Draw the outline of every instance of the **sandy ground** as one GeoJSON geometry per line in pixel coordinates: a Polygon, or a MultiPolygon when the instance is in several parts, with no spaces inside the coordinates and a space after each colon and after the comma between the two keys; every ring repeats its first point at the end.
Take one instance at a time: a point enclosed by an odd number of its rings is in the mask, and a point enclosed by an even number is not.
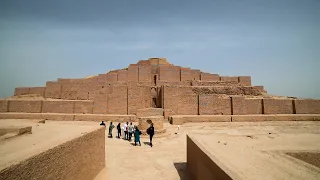
{"type": "MultiPolygon", "coordinates": [[[[302,150],[315,151],[320,152],[320,122],[256,122],[258,123],[249,122],[237,123],[233,122],[231,123],[192,123],[181,126],[180,130],[180,134],[174,134],[177,130],[177,126],[166,124],[169,135],[165,137],[154,139],[154,147],[147,146],[148,139],[142,138],[142,146],[134,146],[129,142],[122,139],[111,138],[106,138],[106,168],[101,171],[95,180],[110,179],[150,179],[154,180],[167,179],[174,180],[187,179],[186,164],[186,134],[190,134],[204,137],[202,139],[209,138],[210,144],[217,144],[217,141],[222,142],[218,145],[224,148],[229,147],[229,151],[223,151],[223,148],[218,151],[214,151],[231,162],[231,157],[236,158],[238,144],[243,151],[247,149],[252,149],[253,146],[262,150],[276,151],[283,150],[289,150],[298,151],[302,150]],[[241,140],[248,142],[242,145],[241,140]],[[228,153],[233,153],[233,156],[228,156],[228,153]],[[224,145],[225,141],[228,145],[224,145]]],[[[281,159],[279,154],[278,167],[282,167],[283,173],[268,166],[269,161],[266,161],[267,165],[263,166],[265,162],[251,161],[247,162],[258,163],[260,172],[264,172],[270,170],[267,174],[280,174],[280,176],[268,176],[277,179],[281,179],[283,174],[291,174],[290,179],[303,179],[306,177],[313,179],[319,177],[319,168],[298,160],[291,172],[290,167],[288,172],[285,163],[281,165],[285,158],[281,159]],[[308,168],[300,168],[299,163],[308,168]]],[[[233,168],[238,168],[238,172],[243,173],[248,173],[253,172],[253,176],[261,180],[261,173],[255,173],[248,168],[242,169],[241,161],[236,161],[239,163],[233,168]]],[[[250,153],[245,153],[250,159],[250,153]]],[[[269,157],[263,160],[269,159],[271,155],[266,155],[269,157]]]]}
{"type": "Polygon", "coordinates": [[[40,120],[0,120],[0,127],[12,126],[32,126],[32,134],[24,134],[17,137],[12,138],[5,140],[0,140],[0,170],[19,162],[32,156],[54,147],[67,141],[75,138],[80,136],[85,133],[90,132],[100,127],[93,123],[79,122],[72,122],[50,121],[46,121],[46,124],[36,123],[40,120]]]}

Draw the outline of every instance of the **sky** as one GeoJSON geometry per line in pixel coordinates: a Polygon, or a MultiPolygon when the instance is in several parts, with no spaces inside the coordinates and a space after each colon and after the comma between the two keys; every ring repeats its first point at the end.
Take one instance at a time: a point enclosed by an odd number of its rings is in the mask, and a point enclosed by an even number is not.
{"type": "Polygon", "coordinates": [[[54,0],[50,1],[38,0],[0,0],[0,97],[4,98],[13,95],[15,87],[45,86],[46,81],[53,81],[59,78],[77,78],[104,73],[114,69],[124,68],[143,59],[147,59],[151,57],[165,57],[172,64],[196,69],[225,76],[251,76],[253,85],[263,85],[269,94],[278,95],[320,99],[320,33],[320,0],[197,0],[163,0],[159,1],[141,0],[93,0],[89,1],[79,0],[54,0]]]}

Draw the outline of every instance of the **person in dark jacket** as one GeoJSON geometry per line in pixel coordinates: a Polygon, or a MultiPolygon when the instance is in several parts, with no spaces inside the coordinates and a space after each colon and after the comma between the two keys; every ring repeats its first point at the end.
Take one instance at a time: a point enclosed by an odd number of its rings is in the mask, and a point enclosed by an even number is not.
{"type": "Polygon", "coordinates": [[[153,123],[151,123],[151,125],[147,130],[147,134],[149,135],[150,141],[150,146],[153,147],[152,140],[152,139],[154,135],[155,130],[154,129],[153,123]]]}
{"type": "Polygon", "coordinates": [[[120,138],[121,136],[121,123],[118,123],[117,128],[118,134],[117,138],[120,138]]]}
{"type": "Polygon", "coordinates": [[[135,141],[134,145],[136,146],[137,142],[139,142],[139,144],[141,147],[140,136],[142,134],[140,130],[139,131],[138,126],[135,126],[134,137],[135,137],[134,140],[135,141]]]}

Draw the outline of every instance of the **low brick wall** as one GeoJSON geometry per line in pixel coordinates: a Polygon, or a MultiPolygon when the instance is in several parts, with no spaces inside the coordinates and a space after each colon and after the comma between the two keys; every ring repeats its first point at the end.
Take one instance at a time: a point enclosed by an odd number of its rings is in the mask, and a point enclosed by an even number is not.
{"type": "Polygon", "coordinates": [[[8,111],[11,112],[18,112],[35,113],[40,113],[42,108],[42,101],[38,100],[9,100],[8,107],[8,111]]]}
{"type": "Polygon", "coordinates": [[[193,138],[188,135],[187,136],[187,169],[189,173],[190,177],[190,179],[207,179],[232,180],[232,178],[214,161],[210,153],[197,141],[193,138]]]}
{"type": "Polygon", "coordinates": [[[3,170],[0,173],[0,179],[20,180],[21,178],[26,179],[37,179],[56,180],[60,179],[67,180],[74,180],[72,179],[85,180],[94,179],[97,174],[105,167],[105,128],[101,128],[60,145],[34,156],[20,163],[3,170]]]}
{"type": "Polygon", "coordinates": [[[163,116],[164,112],[165,111],[161,108],[144,108],[142,109],[138,109],[136,113],[137,117],[155,116],[163,116]]]}
{"type": "Polygon", "coordinates": [[[8,113],[0,113],[0,119],[44,119],[48,120],[65,121],[98,121],[96,122],[103,121],[126,122],[135,122],[136,120],[136,116],[134,115],[118,115],[98,114],[73,114],[53,113],[10,113],[6,112],[8,113]]]}
{"type": "Polygon", "coordinates": [[[174,125],[181,125],[185,123],[190,123],[211,122],[249,122],[270,121],[320,121],[320,114],[276,114],[272,115],[178,115],[170,116],[169,119],[170,123],[174,125]]]}

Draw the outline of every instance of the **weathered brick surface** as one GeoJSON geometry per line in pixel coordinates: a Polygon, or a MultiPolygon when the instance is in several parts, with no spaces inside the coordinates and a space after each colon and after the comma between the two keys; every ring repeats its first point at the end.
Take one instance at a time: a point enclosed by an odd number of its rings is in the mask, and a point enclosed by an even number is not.
{"type": "Polygon", "coordinates": [[[0,179],[9,179],[13,180],[22,179],[39,179],[54,180],[58,179],[71,180],[75,179],[80,180],[94,179],[97,175],[105,166],[105,128],[100,128],[98,129],[80,136],[50,149],[34,155],[19,163],[13,165],[0,172],[0,179]]]}
{"type": "Polygon", "coordinates": [[[191,72],[190,68],[181,68],[181,81],[192,81],[193,80],[193,76],[191,72]]]}
{"type": "Polygon", "coordinates": [[[216,115],[231,115],[231,98],[220,98],[216,96],[214,96],[213,99],[213,114],[216,115]]]}
{"type": "Polygon", "coordinates": [[[74,113],[87,114],[92,114],[93,112],[93,101],[74,101],[74,113]]]}
{"type": "Polygon", "coordinates": [[[199,114],[202,115],[210,115],[214,114],[213,109],[213,95],[199,95],[199,114]]]}
{"type": "Polygon", "coordinates": [[[60,83],[58,82],[53,82],[49,81],[46,83],[45,96],[46,98],[50,98],[59,99],[61,98],[61,91],[62,87],[60,83]]]}
{"type": "Polygon", "coordinates": [[[15,88],[14,96],[15,95],[16,96],[20,95],[24,95],[29,94],[29,87],[21,87],[19,88],[15,88]]]}
{"type": "Polygon", "coordinates": [[[192,80],[200,80],[201,76],[200,78],[201,71],[200,70],[192,69],[191,70],[192,80]]]}
{"type": "Polygon", "coordinates": [[[178,102],[178,111],[177,113],[181,115],[198,115],[198,95],[180,95],[180,98],[178,102]]]}
{"type": "Polygon", "coordinates": [[[138,82],[138,66],[134,65],[130,65],[128,68],[128,81],[131,82],[138,82]]]}
{"type": "Polygon", "coordinates": [[[237,82],[233,81],[192,81],[192,86],[239,86],[241,85],[237,82]]]}
{"type": "Polygon", "coordinates": [[[238,76],[220,76],[221,81],[231,81],[238,82],[238,78],[239,80],[238,76]]]}
{"type": "Polygon", "coordinates": [[[245,110],[246,114],[263,114],[262,99],[254,99],[246,98],[245,101],[245,110]]]}
{"type": "Polygon", "coordinates": [[[96,114],[107,114],[108,110],[108,93],[110,93],[110,86],[103,86],[103,89],[102,86],[99,88],[97,88],[93,94],[92,98],[94,101],[93,113],[96,114]]]}
{"type": "Polygon", "coordinates": [[[61,90],[61,99],[72,100],[74,100],[78,99],[78,93],[82,87],[82,85],[77,84],[73,83],[69,83],[67,84],[63,84],[61,90]]]}
{"type": "Polygon", "coordinates": [[[217,74],[203,73],[201,73],[201,77],[200,80],[203,81],[219,81],[220,80],[220,76],[217,74]]]}
{"type": "MultiPolygon", "coordinates": [[[[75,114],[74,116],[74,120],[77,121],[95,121],[99,122],[103,121],[108,122],[122,122],[120,123],[127,122],[136,122],[136,116],[132,115],[122,115],[98,114],[75,114]]],[[[116,125],[115,123],[114,125],[116,125]]]]}
{"type": "Polygon", "coordinates": [[[0,112],[8,112],[8,100],[0,100],[0,112]]]}
{"type": "Polygon", "coordinates": [[[127,86],[110,86],[110,90],[107,97],[108,105],[108,114],[127,114],[127,101],[128,103],[127,96],[127,86]]]}
{"type": "Polygon", "coordinates": [[[176,82],[180,81],[180,67],[172,66],[160,66],[159,69],[159,80],[162,81],[172,82],[176,82]]]}
{"type": "Polygon", "coordinates": [[[18,112],[35,113],[39,113],[41,112],[42,102],[41,100],[9,100],[9,104],[8,111],[11,112],[18,112]]]}
{"type": "Polygon", "coordinates": [[[251,76],[239,76],[238,78],[238,82],[242,85],[247,86],[251,86],[251,76]]]}
{"type": "Polygon", "coordinates": [[[107,74],[99,74],[97,78],[97,82],[101,82],[106,83],[107,81],[107,74]]]}
{"type": "Polygon", "coordinates": [[[244,97],[240,97],[235,96],[231,97],[232,109],[232,114],[235,115],[241,115],[246,114],[246,102],[244,97]]]}
{"type": "Polygon", "coordinates": [[[118,79],[118,73],[116,72],[110,72],[108,73],[107,74],[107,82],[117,82],[118,81],[117,77],[118,79]]]}
{"type": "Polygon", "coordinates": [[[251,122],[270,121],[320,121],[320,115],[301,114],[275,114],[271,115],[233,115],[232,117],[232,121],[235,122],[251,122]]]}
{"type": "Polygon", "coordinates": [[[138,77],[139,82],[151,82],[151,67],[149,66],[140,66],[137,68],[139,68],[138,72],[139,76],[138,77]]]}
{"type": "Polygon", "coordinates": [[[298,99],[294,101],[295,106],[296,114],[320,114],[320,100],[302,99],[298,99]]]}
{"type": "Polygon", "coordinates": [[[293,104],[291,99],[263,99],[264,113],[265,114],[293,114],[293,104]]]}
{"type": "Polygon", "coordinates": [[[118,79],[117,77],[118,81],[122,81],[127,82],[128,78],[128,70],[120,70],[118,73],[118,79]]]}
{"type": "Polygon", "coordinates": [[[190,86],[192,85],[192,81],[186,81],[172,82],[162,81],[158,81],[157,84],[159,86],[165,85],[166,86],[190,86]]]}
{"type": "Polygon", "coordinates": [[[35,94],[43,96],[45,95],[45,87],[30,87],[29,90],[29,94],[35,94]]]}
{"type": "Polygon", "coordinates": [[[56,100],[52,101],[43,101],[42,112],[43,113],[73,113],[74,105],[74,101],[70,100],[56,100]]]}
{"type": "Polygon", "coordinates": [[[132,85],[128,86],[128,114],[136,114],[138,109],[148,108],[151,107],[151,88],[147,86],[141,86],[132,85]]]}
{"type": "Polygon", "coordinates": [[[141,117],[156,116],[163,116],[163,114],[164,112],[162,108],[145,108],[141,109],[138,109],[136,113],[137,117],[141,117]]]}

